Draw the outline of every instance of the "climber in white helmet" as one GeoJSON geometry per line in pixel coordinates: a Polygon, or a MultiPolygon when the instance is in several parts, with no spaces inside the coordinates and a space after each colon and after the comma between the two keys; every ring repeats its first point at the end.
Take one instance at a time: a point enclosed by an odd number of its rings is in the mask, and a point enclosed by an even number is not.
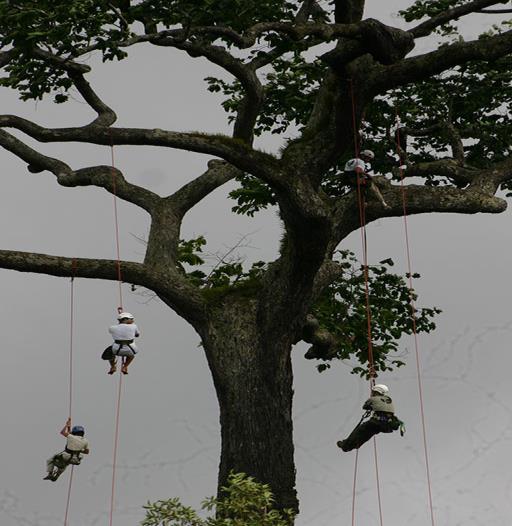
{"type": "Polygon", "coordinates": [[[349,451],[357,449],[375,435],[379,433],[390,433],[396,430],[400,429],[403,436],[403,424],[395,415],[394,405],[390,396],[388,387],[383,384],[376,384],[371,389],[371,397],[364,403],[363,408],[366,412],[361,420],[349,436],[344,440],[338,441],[337,444],[343,451],[349,451]],[[365,422],[364,420],[369,417],[365,422]]]}
{"type": "Polygon", "coordinates": [[[359,157],[353,158],[346,162],[344,169],[344,179],[349,186],[356,189],[359,187],[366,205],[366,190],[368,189],[384,208],[389,209],[390,207],[384,199],[379,189],[373,181],[370,173],[372,169],[370,162],[376,157],[372,150],[362,150],[359,155],[359,157]]]}
{"type": "Polygon", "coordinates": [[[117,369],[117,356],[123,357],[121,372],[128,375],[128,366],[133,360],[138,351],[138,349],[134,341],[135,338],[141,336],[137,326],[134,322],[134,316],[128,312],[122,312],[117,316],[118,324],[110,327],[109,331],[114,340],[113,344],[104,351],[102,358],[109,360],[110,366],[109,374],[114,374],[117,369]]]}

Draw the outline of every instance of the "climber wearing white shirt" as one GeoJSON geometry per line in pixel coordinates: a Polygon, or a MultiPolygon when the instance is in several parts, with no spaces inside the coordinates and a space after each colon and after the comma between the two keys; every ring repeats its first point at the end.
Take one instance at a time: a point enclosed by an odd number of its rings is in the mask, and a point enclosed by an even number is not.
{"type": "Polygon", "coordinates": [[[367,187],[377,199],[386,209],[390,208],[388,204],[385,201],[378,187],[372,182],[372,178],[370,174],[372,170],[371,165],[369,161],[373,160],[375,156],[371,150],[364,150],[360,152],[359,157],[351,159],[346,162],[344,169],[344,175],[348,185],[352,186],[354,189],[359,187],[364,200],[365,196],[365,191],[367,187]]]}
{"type": "Polygon", "coordinates": [[[121,356],[123,361],[121,370],[123,374],[128,374],[128,366],[133,360],[138,351],[136,344],[134,343],[134,339],[140,335],[137,325],[135,324],[133,315],[127,312],[121,312],[118,317],[119,323],[110,327],[109,331],[114,340],[111,349],[113,358],[109,359],[110,367],[108,374],[113,374],[116,370],[116,357],[121,356]]]}

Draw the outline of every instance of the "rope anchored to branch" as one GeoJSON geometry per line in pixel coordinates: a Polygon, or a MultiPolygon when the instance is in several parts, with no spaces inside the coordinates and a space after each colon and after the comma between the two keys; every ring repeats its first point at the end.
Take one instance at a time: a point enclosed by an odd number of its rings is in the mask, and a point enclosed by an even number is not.
{"type": "MultiPolygon", "coordinates": [[[[366,219],[365,206],[361,186],[362,183],[360,174],[357,170],[357,193],[360,224],[363,266],[365,289],[365,296],[367,327],[368,357],[368,373],[370,381],[370,390],[375,384],[375,373],[372,338],[372,332],[369,285],[368,262],[368,247],[366,229],[366,219]]],[[[359,159],[359,144],[356,117],[356,106],[353,82],[350,78],[349,83],[350,95],[352,110],[352,123],[354,142],[355,157],[359,159]]],[[[380,526],[383,526],[383,520],[379,473],[376,439],[374,436],[373,441],[377,492],[380,526]]],[[[353,482],[352,503],[352,526],[355,526],[355,511],[356,489],[358,458],[358,449],[356,452],[353,482]]]]}

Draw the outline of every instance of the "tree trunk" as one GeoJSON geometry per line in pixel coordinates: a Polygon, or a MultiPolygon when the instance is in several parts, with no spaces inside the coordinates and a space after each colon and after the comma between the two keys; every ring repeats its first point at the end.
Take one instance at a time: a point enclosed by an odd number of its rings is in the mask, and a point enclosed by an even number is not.
{"type": "MultiPolygon", "coordinates": [[[[219,476],[219,488],[225,484],[230,471],[246,473],[259,481],[270,485],[274,495],[277,509],[289,508],[298,511],[298,501],[296,497],[292,416],[293,378],[291,363],[291,338],[286,337],[274,342],[263,341],[264,331],[259,327],[255,301],[239,300],[224,303],[212,313],[207,332],[203,340],[212,373],[220,407],[220,418],[222,443],[219,476]]],[[[286,335],[287,328],[282,331],[286,335]]]]}

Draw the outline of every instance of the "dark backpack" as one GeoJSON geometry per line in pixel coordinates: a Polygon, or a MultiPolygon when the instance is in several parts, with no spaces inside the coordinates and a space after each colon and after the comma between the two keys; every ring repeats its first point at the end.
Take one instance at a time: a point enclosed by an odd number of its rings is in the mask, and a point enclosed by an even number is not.
{"type": "Polygon", "coordinates": [[[114,357],[114,355],[112,351],[112,346],[108,346],[103,352],[101,356],[102,359],[105,360],[112,360],[114,357]]]}

